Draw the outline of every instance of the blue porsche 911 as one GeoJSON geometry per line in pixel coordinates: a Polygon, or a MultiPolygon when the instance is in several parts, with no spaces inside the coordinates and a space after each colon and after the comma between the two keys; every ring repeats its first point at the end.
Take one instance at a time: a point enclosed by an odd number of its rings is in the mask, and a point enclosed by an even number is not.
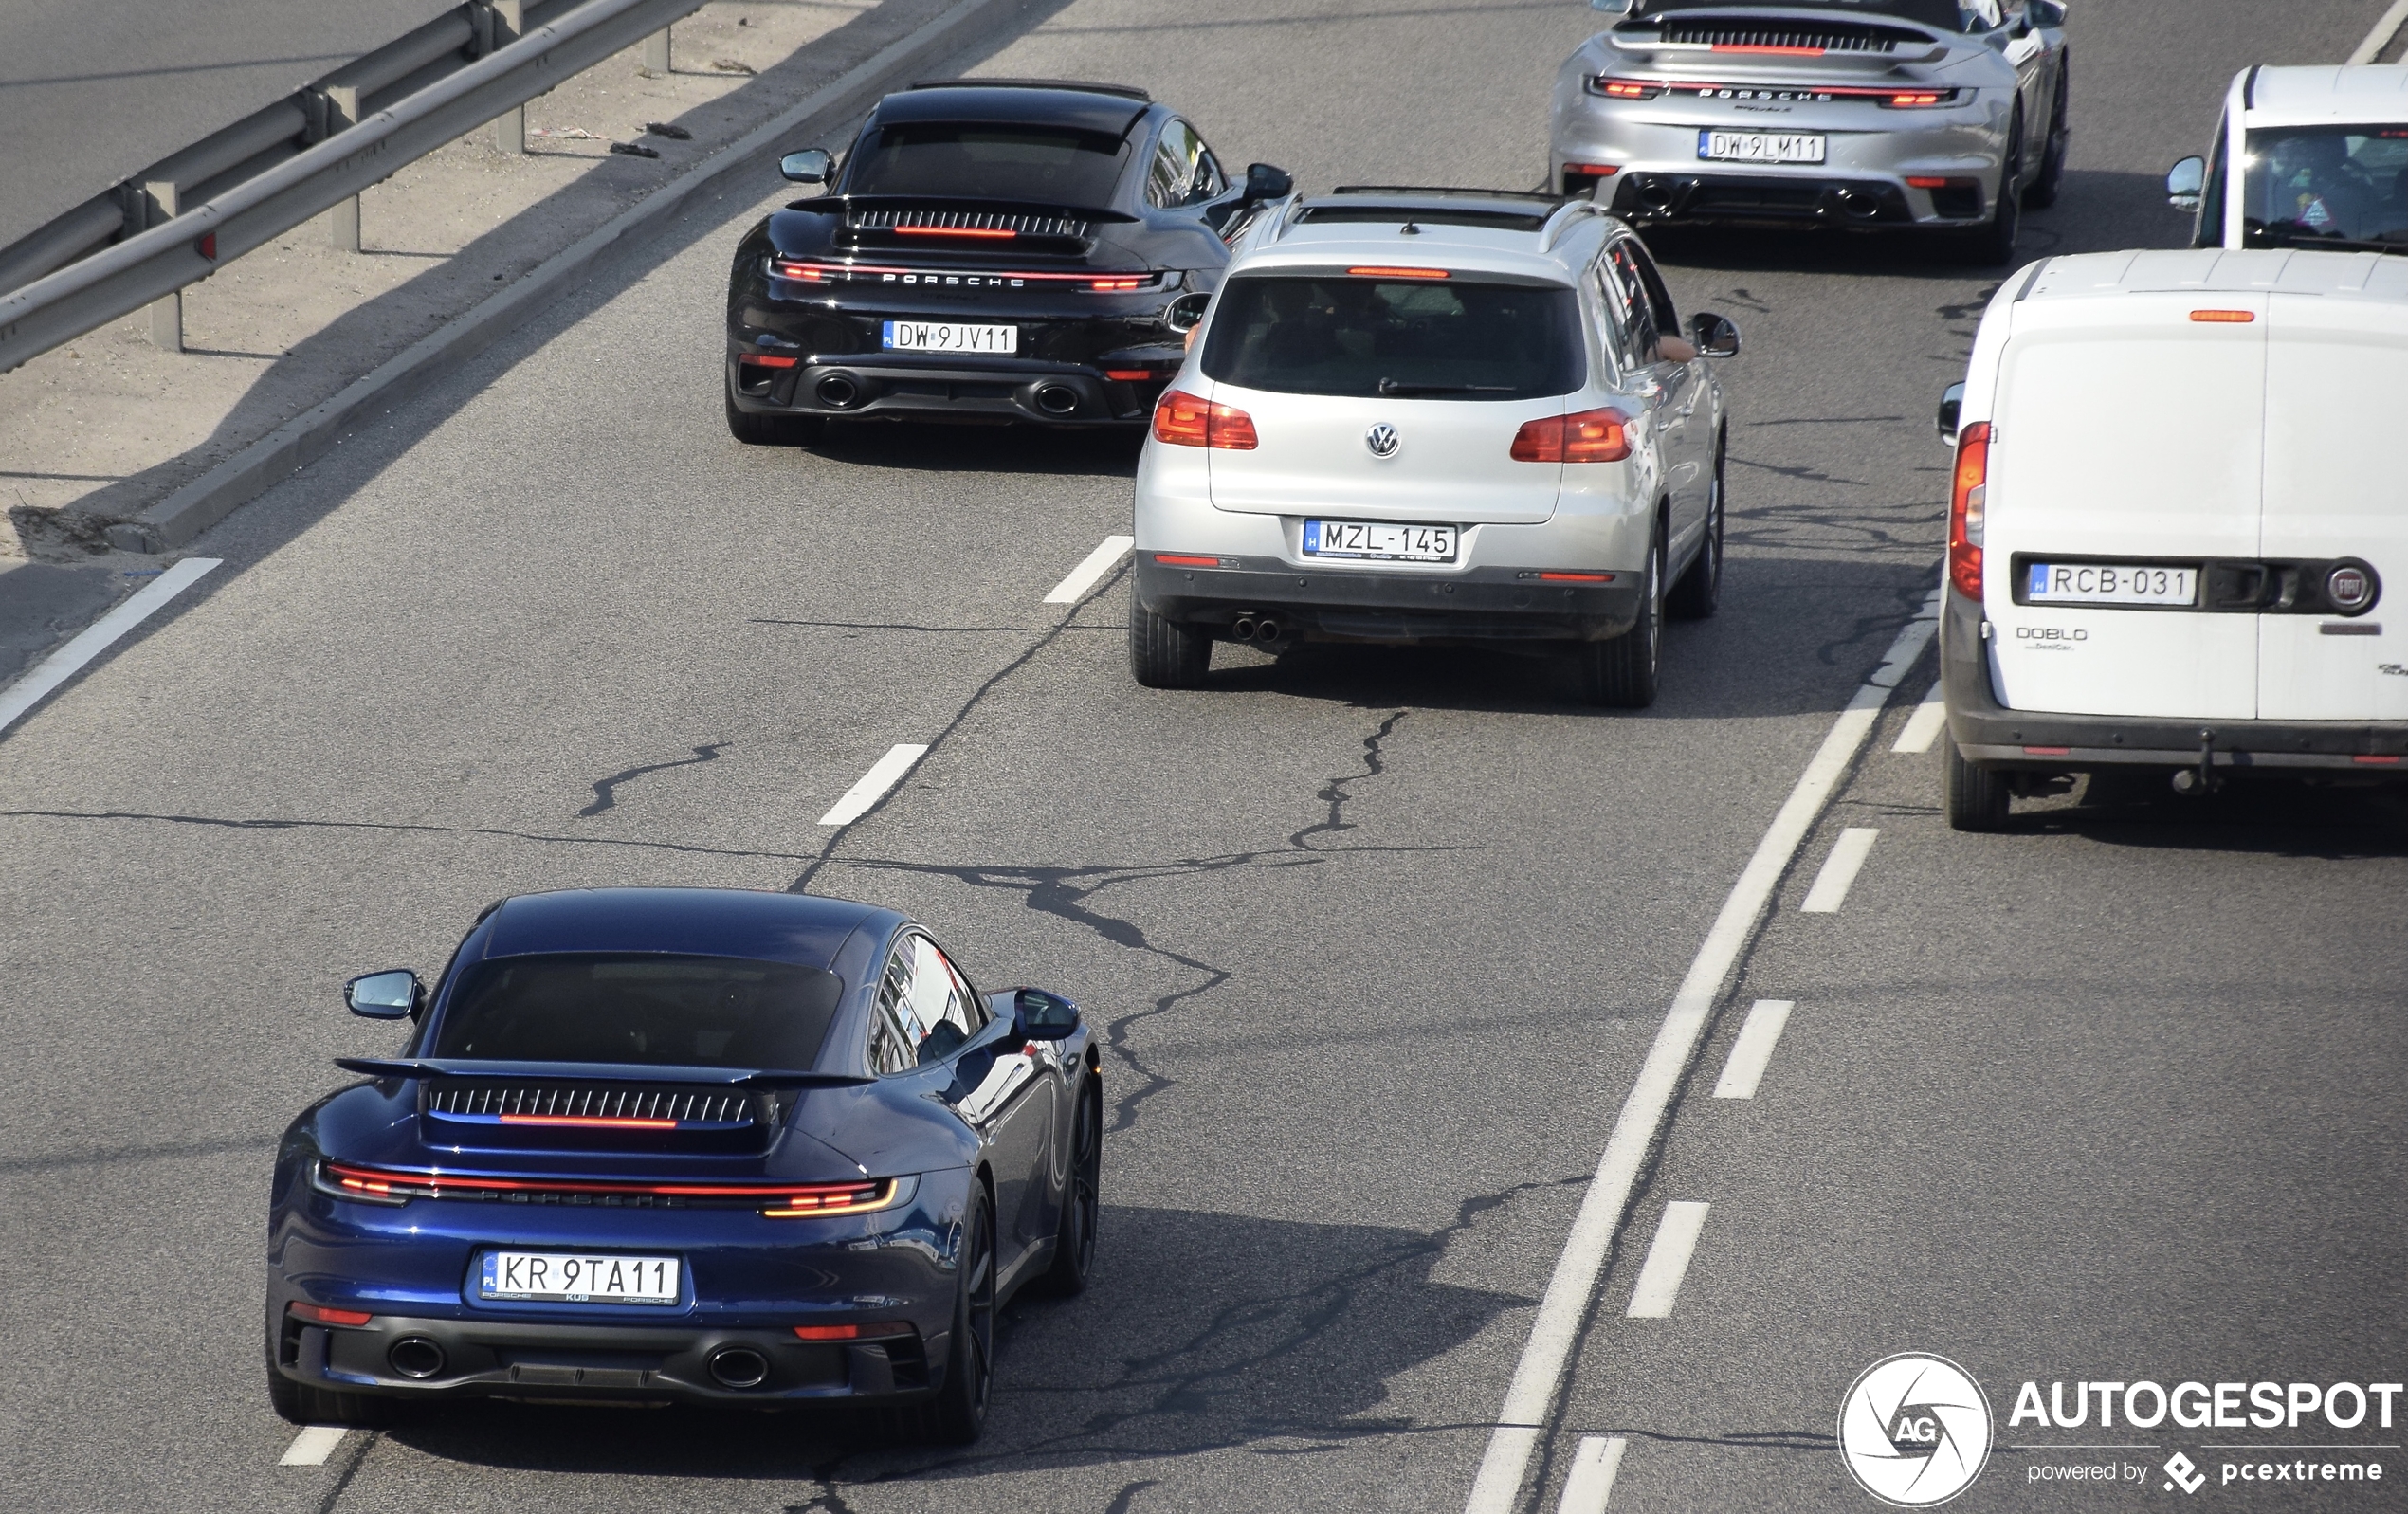
{"type": "Polygon", "coordinates": [[[306,1109],[283,1138],[271,1196],[265,1342],[270,1398],[285,1418],[311,1423],[373,1423],[405,1402],[482,1396],[765,1407],[847,1402],[895,1406],[924,1437],[964,1443],[981,1432],[992,1380],[994,1310],[1024,1284],[1080,1292],[1095,1254],[1101,1125],[1100,1080],[1092,1036],[1069,999],[1026,988],[983,997],[923,927],[892,910],[809,896],[702,889],[605,889],[512,897],[481,915],[430,993],[407,970],[371,974],[348,985],[356,1013],[416,1023],[399,1057],[338,1059],[366,1078],[306,1109]]]}

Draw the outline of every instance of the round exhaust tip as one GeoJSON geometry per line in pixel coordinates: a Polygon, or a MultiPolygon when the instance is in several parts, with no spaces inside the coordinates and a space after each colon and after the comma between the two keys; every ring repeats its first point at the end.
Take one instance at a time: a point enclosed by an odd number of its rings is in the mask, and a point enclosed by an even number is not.
{"type": "Polygon", "coordinates": [[[813,390],[820,402],[833,409],[849,409],[860,397],[859,388],[853,380],[841,374],[832,374],[822,378],[813,390]]]}
{"type": "Polygon", "coordinates": [[[718,1352],[709,1359],[708,1370],[715,1381],[729,1389],[741,1390],[759,1387],[769,1377],[770,1363],[760,1352],[747,1347],[731,1347],[718,1352]]]}
{"type": "Polygon", "coordinates": [[[1858,189],[1843,188],[1836,192],[1835,197],[1843,212],[1851,217],[1860,219],[1870,218],[1878,213],[1879,203],[1876,197],[1858,189]]]}
{"type": "Polygon", "coordinates": [[[1280,636],[1280,628],[1274,620],[1267,618],[1258,621],[1255,628],[1255,640],[1259,643],[1276,643],[1280,636]]]}
{"type": "Polygon", "coordinates": [[[1240,615],[1231,624],[1231,633],[1234,638],[1241,641],[1252,640],[1256,633],[1256,623],[1251,616],[1240,615]]]}
{"type": "Polygon", "coordinates": [[[1074,413],[1080,406],[1080,395],[1075,389],[1064,384],[1048,384],[1039,387],[1034,395],[1035,404],[1045,413],[1054,416],[1065,416],[1074,413]]]}
{"type": "Polygon", "coordinates": [[[406,1377],[422,1380],[435,1377],[443,1371],[447,1359],[445,1352],[435,1341],[423,1337],[411,1336],[398,1341],[389,1350],[388,1359],[394,1371],[406,1377]]]}
{"type": "Polygon", "coordinates": [[[1658,212],[1668,211],[1671,204],[1671,195],[1669,190],[1659,185],[1651,184],[1640,191],[1635,199],[1636,207],[1644,211],[1658,212]]]}

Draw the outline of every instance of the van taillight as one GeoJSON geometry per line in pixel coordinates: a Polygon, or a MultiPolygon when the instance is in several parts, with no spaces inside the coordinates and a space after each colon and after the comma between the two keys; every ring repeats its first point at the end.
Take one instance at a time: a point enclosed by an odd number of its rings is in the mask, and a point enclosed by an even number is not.
{"type": "Polygon", "coordinates": [[[1947,555],[1949,580],[1958,592],[1979,602],[1982,595],[1982,552],[1986,509],[1986,466],[1992,428],[1984,421],[1964,427],[1960,432],[1950,516],[1947,555]]]}
{"type": "Polygon", "coordinates": [[[1250,414],[1230,406],[1209,402],[1185,392],[1174,390],[1163,394],[1154,411],[1153,435],[1167,444],[1231,449],[1255,449],[1260,444],[1250,414]]]}

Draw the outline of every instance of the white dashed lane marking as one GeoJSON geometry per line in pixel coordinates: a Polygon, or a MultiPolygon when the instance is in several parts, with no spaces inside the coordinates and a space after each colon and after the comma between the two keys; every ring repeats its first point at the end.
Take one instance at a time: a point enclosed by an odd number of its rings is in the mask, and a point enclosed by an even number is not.
{"type": "Polygon", "coordinates": [[[1794,1006],[1794,1001],[1760,1000],[1754,1003],[1734,1044],[1712,1096],[1718,1099],[1752,1099],[1794,1006]]]}
{"type": "Polygon", "coordinates": [[[283,1455],[280,1466],[322,1466],[347,1434],[346,1428],[334,1426],[311,1426],[302,1429],[283,1455]]]}
{"type": "Polygon", "coordinates": [[[1043,602],[1049,604],[1076,604],[1134,547],[1133,537],[1114,535],[1108,537],[1044,597],[1043,602]]]}
{"type": "Polygon", "coordinates": [[[1626,1312],[1633,1319],[1660,1319],[1669,1317],[1710,1205],[1704,1202],[1673,1202],[1667,1205],[1626,1312]]]}
{"type": "Polygon", "coordinates": [[[1600,1514],[1604,1510],[1628,1443],[1625,1437],[1584,1436],[1580,1441],[1558,1507],[1558,1514],[1600,1514]]]}
{"type": "Polygon", "coordinates": [[[1801,906],[1802,913],[1835,913],[1840,909],[1879,832],[1875,828],[1845,828],[1826,859],[1801,906]]]}
{"type": "Polygon", "coordinates": [[[1945,723],[1945,710],[1941,684],[1936,682],[1906,721],[1891,749],[1894,753],[1927,754],[1945,723]]]}
{"type": "Polygon", "coordinates": [[[925,744],[904,744],[893,745],[816,823],[823,827],[849,825],[874,807],[910,770],[930,748],[925,744]]]}

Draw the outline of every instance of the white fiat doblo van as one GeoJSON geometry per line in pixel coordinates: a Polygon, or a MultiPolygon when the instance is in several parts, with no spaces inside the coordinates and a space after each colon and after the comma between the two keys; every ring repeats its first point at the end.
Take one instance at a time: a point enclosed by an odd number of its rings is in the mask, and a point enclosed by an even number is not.
{"type": "Polygon", "coordinates": [[[2056,791],[2071,774],[2154,767],[2183,792],[2203,792],[2238,771],[2357,779],[2408,775],[2408,258],[2371,253],[2207,250],[2096,254],[2048,259],[2010,277],[1982,316],[1964,381],[1942,403],[1941,434],[1956,447],[1942,634],[1948,816],[1957,830],[1998,830],[2015,795],[2056,791]]]}

